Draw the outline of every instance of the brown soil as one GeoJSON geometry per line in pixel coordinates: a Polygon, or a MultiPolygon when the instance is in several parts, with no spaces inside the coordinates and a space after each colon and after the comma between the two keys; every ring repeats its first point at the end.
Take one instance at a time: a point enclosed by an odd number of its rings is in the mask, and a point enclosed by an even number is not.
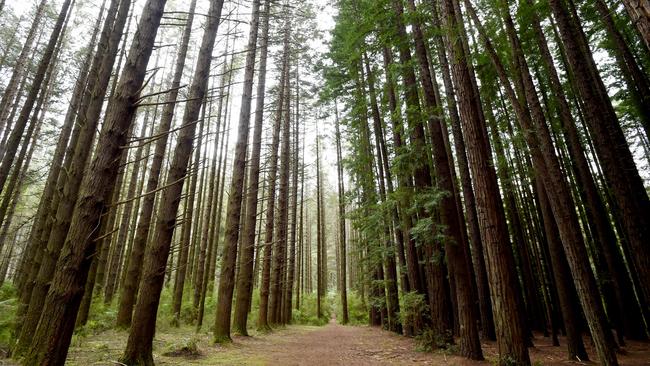
{"type": "MultiPolygon", "coordinates": [[[[208,331],[196,335],[191,327],[162,329],[158,331],[154,344],[156,365],[309,365],[443,365],[480,366],[493,364],[496,357],[496,343],[484,341],[482,345],[487,360],[479,362],[469,360],[453,355],[450,350],[427,353],[417,351],[416,340],[397,335],[390,332],[365,326],[342,326],[333,321],[324,327],[306,326],[289,326],[267,334],[256,334],[251,337],[234,336],[233,343],[215,346],[208,331]],[[185,352],[189,346],[193,352],[185,352]]],[[[110,330],[100,334],[73,340],[68,359],[67,365],[120,365],[116,361],[121,354],[128,335],[125,331],[110,330]]],[[[553,347],[549,339],[538,335],[534,340],[536,347],[530,349],[533,365],[597,365],[593,362],[567,362],[564,347],[553,347]]],[[[619,355],[619,363],[624,366],[650,365],[650,342],[629,342],[624,353],[619,355]]],[[[7,360],[0,360],[0,364],[6,364],[7,360]]],[[[595,359],[592,348],[590,356],[595,359]]],[[[585,344],[590,347],[588,339],[585,344]]]]}

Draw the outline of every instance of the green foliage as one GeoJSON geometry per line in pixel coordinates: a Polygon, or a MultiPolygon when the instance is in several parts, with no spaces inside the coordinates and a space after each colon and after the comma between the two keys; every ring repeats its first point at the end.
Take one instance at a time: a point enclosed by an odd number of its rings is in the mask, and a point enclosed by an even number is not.
{"type": "Polygon", "coordinates": [[[415,337],[415,340],[417,344],[417,350],[421,352],[432,352],[438,350],[442,350],[448,354],[458,354],[458,345],[451,343],[454,338],[450,331],[443,334],[435,333],[431,328],[427,328],[415,337]]]}
{"type": "Polygon", "coordinates": [[[162,355],[172,357],[197,358],[203,356],[198,347],[199,339],[195,337],[190,338],[184,339],[179,343],[174,343],[168,346],[166,351],[162,355]]]}
{"type": "Polygon", "coordinates": [[[416,336],[417,350],[423,352],[432,352],[438,350],[443,350],[447,353],[454,354],[458,352],[458,346],[450,343],[449,344],[449,340],[453,338],[451,334],[439,334],[435,333],[432,329],[428,328],[416,336]]]}
{"type": "Polygon", "coordinates": [[[448,238],[444,233],[445,227],[437,222],[441,221],[437,217],[438,208],[443,198],[448,196],[450,192],[439,190],[433,187],[427,189],[421,190],[415,194],[410,211],[415,215],[423,212],[427,214],[422,216],[415,224],[411,232],[415,240],[417,245],[429,244],[434,243],[444,244],[448,238]]]}
{"type": "MultiPolygon", "coordinates": [[[[348,311],[348,317],[349,321],[348,324],[353,325],[363,325],[368,324],[368,311],[365,303],[361,299],[357,292],[349,290],[347,293],[348,311]]],[[[343,318],[342,313],[342,309],[340,301],[340,295],[337,295],[336,317],[337,321],[340,323],[343,318]]]]}
{"type": "Polygon", "coordinates": [[[413,325],[413,320],[416,316],[420,316],[423,314],[427,314],[429,308],[426,302],[424,294],[420,294],[414,291],[402,293],[400,297],[400,311],[399,315],[401,324],[405,326],[409,325],[413,325]]]}
{"type": "Polygon", "coordinates": [[[12,344],[16,327],[17,296],[15,287],[9,283],[4,283],[0,289],[0,355],[7,354],[12,344]]]}
{"type": "Polygon", "coordinates": [[[292,320],[294,324],[311,325],[321,326],[327,324],[331,318],[332,309],[335,299],[334,300],[335,295],[331,293],[321,298],[321,309],[322,315],[319,319],[317,315],[317,297],[315,293],[310,294],[306,294],[301,297],[300,310],[294,309],[293,310],[292,320]]]}

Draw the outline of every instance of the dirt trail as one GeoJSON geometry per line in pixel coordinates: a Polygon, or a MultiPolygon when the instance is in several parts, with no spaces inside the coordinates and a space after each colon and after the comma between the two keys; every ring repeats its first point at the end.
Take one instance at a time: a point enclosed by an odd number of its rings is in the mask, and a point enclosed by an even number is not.
{"type": "MultiPolygon", "coordinates": [[[[483,342],[482,346],[487,360],[478,362],[452,355],[449,351],[439,351],[432,353],[417,352],[415,339],[403,337],[390,332],[365,326],[343,326],[333,321],[324,327],[291,325],[266,334],[256,334],[251,337],[234,336],[232,344],[214,345],[210,333],[205,331],[197,335],[192,327],[159,329],[154,342],[154,358],[157,365],[270,365],[274,366],[305,365],[309,366],[326,365],[437,365],[486,366],[493,364],[496,354],[495,342],[483,342]],[[169,351],[178,349],[189,342],[196,345],[199,354],[170,356],[169,351]]],[[[71,366],[116,365],[129,335],[126,331],[110,330],[73,341],[66,364],[71,366]]],[[[596,363],[567,362],[564,347],[553,347],[548,338],[538,336],[534,339],[536,347],[530,349],[531,358],[534,365],[596,365],[596,363]]],[[[633,366],[650,365],[650,344],[646,342],[629,342],[625,355],[618,355],[621,366],[633,366]]],[[[0,359],[0,365],[7,364],[12,365],[12,361],[0,359]]],[[[586,346],[590,347],[590,341],[585,339],[586,346]]],[[[589,350],[593,360],[593,350],[589,350]]]]}
{"type": "MultiPolygon", "coordinates": [[[[157,364],[162,365],[194,364],[207,365],[312,365],[439,365],[484,366],[492,365],[497,353],[495,341],[482,343],[486,361],[477,362],[453,355],[446,351],[438,351],[433,353],[417,352],[415,340],[376,328],[364,326],[342,326],[333,320],[327,325],[322,327],[306,326],[291,326],[274,332],[253,337],[234,337],[232,344],[221,346],[206,344],[200,345],[202,356],[194,360],[187,359],[183,362],[167,358],[159,358],[157,364]]],[[[535,365],[596,365],[596,363],[580,363],[567,361],[564,347],[552,347],[549,338],[538,336],[535,340],[536,347],[530,349],[531,359],[535,365]]],[[[630,342],[624,355],[619,355],[620,365],[631,366],[650,365],[650,343],[630,342]]],[[[585,339],[586,345],[590,346],[589,340],[585,339]]]]}
{"type": "MultiPolygon", "coordinates": [[[[468,360],[445,351],[426,353],[416,351],[416,343],[414,339],[403,337],[387,331],[364,326],[342,326],[334,320],[324,327],[291,326],[269,334],[252,337],[235,337],[232,344],[224,346],[209,346],[201,359],[195,360],[197,364],[208,365],[311,365],[439,365],[484,366],[492,365],[497,353],[495,342],[486,342],[482,344],[486,360],[480,362],[468,360]]],[[[566,360],[565,347],[553,347],[549,339],[539,336],[535,340],[536,347],[530,349],[531,359],[534,365],[597,365],[592,362],[579,363],[566,360]]],[[[650,365],[650,344],[646,342],[629,342],[625,354],[619,355],[619,361],[622,366],[633,366],[650,365]]],[[[590,341],[585,339],[586,346],[590,349],[590,341]]],[[[159,364],[169,364],[161,359],[159,364]]],[[[589,349],[593,360],[593,350],[589,349]]],[[[169,365],[178,364],[171,361],[169,365]]]]}
{"type": "MultiPolygon", "coordinates": [[[[224,347],[231,354],[241,356],[240,360],[245,364],[286,365],[392,365],[415,364],[440,364],[456,358],[440,354],[435,355],[415,351],[415,344],[413,340],[374,328],[350,326],[343,326],[333,321],[322,327],[291,327],[266,336],[250,338],[236,337],[233,346],[224,347]]],[[[456,362],[449,364],[460,364],[456,362]]]]}

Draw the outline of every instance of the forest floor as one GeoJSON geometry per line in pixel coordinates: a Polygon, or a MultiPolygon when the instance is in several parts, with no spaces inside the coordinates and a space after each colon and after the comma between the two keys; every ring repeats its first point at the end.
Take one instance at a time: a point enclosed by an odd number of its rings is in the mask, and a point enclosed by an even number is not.
{"type": "MultiPolygon", "coordinates": [[[[323,327],[295,325],[288,326],[266,334],[256,334],[251,337],[234,336],[232,344],[214,345],[211,341],[211,334],[206,331],[196,334],[192,327],[171,328],[158,331],[154,343],[154,358],[157,365],[355,365],[457,365],[466,366],[495,364],[496,343],[485,341],[482,345],[487,360],[482,362],[472,361],[453,355],[448,351],[438,351],[430,353],[416,351],[416,340],[366,326],[343,326],[333,321],[323,327]]],[[[120,365],[117,361],[124,347],[128,333],[124,331],[108,330],[98,334],[74,339],[69,352],[67,364],[75,366],[106,365],[120,365]]],[[[582,363],[565,361],[565,347],[553,347],[548,338],[538,336],[535,340],[536,347],[531,349],[531,358],[534,365],[591,365],[596,363],[582,363]]],[[[650,343],[629,342],[625,354],[619,355],[620,364],[630,366],[650,365],[650,343]]],[[[0,365],[5,365],[9,361],[0,359],[0,365]]]]}

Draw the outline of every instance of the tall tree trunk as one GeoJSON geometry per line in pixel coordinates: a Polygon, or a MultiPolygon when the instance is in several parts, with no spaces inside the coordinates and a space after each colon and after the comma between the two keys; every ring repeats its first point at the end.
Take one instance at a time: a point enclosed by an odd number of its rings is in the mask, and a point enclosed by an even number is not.
{"type": "MultiPolygon", "coordinates": [[[[111,304],[117,284],[121,266],[124,247],[127,241],[127,234],[130,229],[131,214],[137,215],[137,212],[133,212],[134,204],[137,199],[135,196],[136,192],[138,177],[143,150],[143,146],[139,146],[134,155],[133,165],[126,196],[120,221],[119,230],[116,239],[114,253],[108,265],[107,280],[104,296],[104,300],[106,304],[111,304]]],[[[149,122],[148,115],[145,115],[138,138],[145,138],[147,127],[149,122]]],[[[123,168],[126,170],[126,166],[123,168]]]]}
{"type": "MultiPolygon", "coordinates": [[[[577,301],[573,287],[570,281],[570,270],[562,249],[556,223],[548,201],[548,197],[544,188],[540,186],[539,192],[541,196],[540,200],[546,234],[546,241],[549,249],[551,265],[556,287],[566,334],[567,344],[568,358],[572,360],[587,360],[588,358],[583,342],[581,328],[581,318],[580,310],[577,306],[577,301]]],[[[542,185],[541,180],[538,180],[538,185],[542,185]]]]}
{"type": "Polygon", "coordinates": [[[87,86],[77,117],[75,130],[70,145],[74,144],[66,155],[62,171],[57,180],[55,195],[48,210],[49,219],[46,223],[38,241],[32,245],[40,250],[32,264],[31,278],[23,290],[22,302],[29,305],[26,309],[26,317],[22,324],[21,333],[14,351],[15,356],[22,355],[33,341],[34,335],[43,309],[53,276],[57,269],[58,260],[72,222],[72,214],[79,194],[84,172],[91,152],[88,146],[92,146],[113,64],[118,45],[129,8],[128,3],[118,9],[117,4],[111,4],[100,39],[100,43],[87,80],[95,80],[95,84],[87,86]]]}
{"type": "MultiPolygon", "coordinates": [[[[30,269],[33,260],[33,256],[39,248],[35,247],[37,242],[42,236],[50,207],[55,193],[56,183],[60,173],[76,117],[87,82],[87,78],[91,64],[94,47],[98,36],[105,7],[105,1],[104,1],[94,27],[93,34],[87,46],[88,50],[79,71],[72,94],[70,98],[70,104],[67,110],[50,164],[50,168],[46,179],[32,227],[27,242],[25,252],[26,260],[22,266],[21,277],[25,278],[25,273],[30,269]]],[[[21,292],[23,288],[22,279],[17,286],[21,292]]]]}
{"type": "Polygon", "coordinates": [[[212,0],[210,4],[207,21],[196,64],[195,72],[184,114],[182,126],[170,166],[165,186],[156,220],[154,239],[146,249],[139,295],[135,306],[128,341],[121,362],[130,365],[140,364],[145,365],[153,365],[152,346],[158,309],[171,242],[174,231],[182,190],[187,173],[188,163],[192,150],[198,116],[207,89],[213,50],[222,12],[223,0],[212,0]]]}
{"type": "Polygon", "coordinates": [[[510,247],[502,201],[499,191],[495,170],[491,165],[490,148],[481,109],[479,107],[480,99],[473,87],[465,49],[460,38],[465,36],[459,32],[459,25],[453,0],[442,0],[443,25],[447,28],[447,41],[455,88],[458,98],[460,114],[465,140],[469,146],[468,156],[470,168],[475,182],[476,203],[482,242],[485,244],[484,253],[487,269],[498,348],[500,356],[499,364],[504,364],[509,357],[518,364],[530,364],[522,320],[520,314],[524,310],[518,307],[516,299],[517,280],[513,269],[514,261],[510,247]]]}
{"type": "Polygon", "coordinates": [[[340,274],[339,282],[340,286],[342,315],[341,324],[345,324],[349,323],[347,296],[346,271],[346,231],[345,222],[346,218],[345,207],[345,196],[344,173],[342,162],[342,155],[341,136],[339,124],[338,107],[335,103],[335,129],[336,147],[337,165],[338,187],[338,198],[339,202],[338,213],[339,226],[340,274]]]}
{"type": "MultiPolygon", "coordinates": [[[[447,234],[452,238],[453,242],[448,241],[445,245],[445,251],[447,255],[448,267],[453,274],[453,278],[456,284],[456,298],[461,334],[461,354],[471,359],[483,359],[477,326],[478,316],[475,305],[471,282],[470,258],[465,258],[465,238],[461,230],[460,217],[453,193],[456,191],[455,184],[451,169],[454,165],[453,159],[447,152],[441,119],[430,115],[429,122],[431,134],[436,181],[439,188],[449,193],[441,202],[441,223],[447,227],[447,234]]],[[[431,110],[438,108],[433,82],[435,78],[431,72],[423,36],[419,22],[413,22],[417,58],[420,66],[420,74],[424,92],[424,98],[427,108],[431,110]]],[[[408,0],[410,11],[415,11],[415,0],[408,0]]]]}
{"type": "MultiPolygon", "coordinates": [[[[33,45],[39,30],[42,30],[41,25],[48,0],[41,0],[35,10],[34,15],[34,19],[31,25],[20,53],[15,61],[15,65],[12,71],[12,75],[7,84],[0,102],[0,136],[4,130],[6,136],[10,134],[9,125],[12,122],[9,117],[12,109],[12,101],[15,105],[19,104],[21,96],[18,85],[24,77],[25,67],[29,65],[28,59],[33,45]]],[[[1,150],[0,157],[5,150],[1,150]]]]}
{"type": "MultiPolygon", "coordinates": [[[[626,83],[628,91],[631,93],[631,97],[638,110],[640,121],[643,127],[646,138],[650,138],[650,82],[638,63],[632,51],[626,42],[623,35],[616,26],[612,12],[607,4],[604,0],[597,0],[593,3],[603,23],[610,39],[612,43],[613,52],[626,83]]],[[[647,10],[650,11],[650,6],[647,10]]]]}
{"type": "Polygon", "coordinates": [[[629,321],[635,318],[635,314],[639,314],[639,310],[634,301],[625,301],[633,291],[617,242],[616,237],[605,206],[591,172],[583,149],[579,132],[572,116],[570,108],[556,69],[545,37],[542,31],[539,18],[536,13],[532,13],[532,25],[545,69],[549,78],[551,89],[556,99],[559,112],[559,117],[574,168],[578,191],[585,205],[585,212],[588,222],[596,241],[596,245],[602,246],[605,255],[613,286],[616,292],[619,314],[611,314],[623,317],[625,330],[618,327],[617,334],[620,340],[624,333],[632,331],[637,327],[629,321]]]}
{"type": "Polygon", "coordinates": [[[635,25],[649,51],[650,51],[650,1],[646,0],[622,0],[623,3],[632,21],[635,25]]]}
{"type": "Polygon", "coordinates": [[[119,169],[118,158],[127,142],[126,135],[137,108],[136,104],[145,77],[146,67],[153,49],[156,34],[162,17],[165,0],[148,0],[144,8],[139,26],[134,38],[125,67],[121,74],[118,88],[108,107],[104,124],[97,145],[98,154],[94,158],[81,184],[80,193],[71,221],[72,230],[67,235],[51,284],[29,354],[25,358],[25,363],[47,365],[64,363],[74,326],[74,319],[78,310],[93,254],[96,249],[96,231],[109,198],[119,169]]]}
{"type": "Polygon", "coordinates": [[[316,142],[316,199],[317,231],[316,254],[316,282],[317,286],[316,290],[317,304],[317,317],[319,320],[322,316],[321,300],[323,292],[322,287],[323,289],[322,252],[322,240],[321,209],[322,202],[321,201],[321,173],[320,150],[320,137],[317,131],[316,142]]]}
{"type": "Polygon", "coordinates": [[[572,18],[564,3],[560,0],[550,0],[549,3],[559,29],[571,73],[574,77],[574,84],[581,99],[589,132],[594,140],[594,144],[607,184],[612,191],[615,204],[619,208],[629,246],[636,253],[631,259],[634,270],[639,276],[641,293],[647,302],[650,297],[650,248],[647,244],[650,240],[650,201],[635,164],[617,117],[597,69],[578,19],[572,18]]]}
{"type": "MultiPolygon", "coordinates": [[[[477,287],[481,324],[482,336],[489,340],[495,340],[495,334],[487,275],[483,253],[483,244],[481,240],[473,188],[467,158],[466,147],[462,133],[451,75],[442,35],[436,35],[435,39],[439,62],[442,69],[442,76],[446,94],[448,112],[451,122],[455,149],[458,162],[465,208],[470,240],[470,247],[477,287]]],[[[432,5],[434,25],[440,26],[438,7],[432,5]]]]}
{"type": "Polygon", "coordinates": [[[73,0],[65,0],[62,5],[55,24],[45,49],[42,55],[25,101],[23,105],[20,113],[9,136],[2,161],[0,165],[0,192],[4,192],[5,186],[10,170],[13,165],[17,150],[35,104],[43,86],[43,82],[46,76],[49,67],[53,60],[53,56],[55,52],[57,44],[62,41],[61,36],[64,24],[69,15],[69,11],[73,3],[73,0]]]}
{"type": "Polygon", "coordinates": [[[244,80],[244,90],[242,96],[238,130],[238,137],[234,154],[233,168],[231,186],[229,192],[226,220],[225,235],[219,286],[214,333],[215,341],[220,342],[230,340],[230,328],[232,301],[235,282],[235,266],[237,259],[237,245],[239,238],[241,218],[242,200],[243,195],[249,130],[252,93],[257,42],[259,26],[259,12],[260,0],[254,0],[252,6],[252,15],[248,44],[244,80]]]}
{"type": "MultiPolygon", "coordinates": [[[[385,238],[382,240],[386,249],[386,253],[383,257],[386,268],[386,276],[385,288],[387,295],[386,307],[388,320],[388,329],[399,333],[401,330],[401,325],[398,319],[399,307],[399,302],[397,286],[397,276],[395,258],[391,253],[394,251],[393,244],[390,232],[390,226],[387,222],[383,231],[385,238]]],[[[376,162],[380,196],[381,201],[386,202],[385,171],[384,172],[383,157],[384,150],[381,140],[382,133],[381,128],[383,122],[380,115],[375,88],[374,74],[370,68],[369,62],[367,57],[364,53],[362,63],[364,63],[367,76],[368,92],[370,99],[370,107],[372,116],[376,150],[377,150],[377,162],[376,162]]],[[[341,169],[341,178],[342,180],[342,166],[341,169]]],[[[365,125],[364,129],[368,128],[365,125]]],[[[373,170],[375,169],[373,164],[373,170]]]]}
{"type": "Polygon", "coordinates": [[[268,193],[265,223],[265,227],[264,250],[262,260],[262,270],[260,288],[260,300],[257,327],[261,330],[269,330],[270,315],[269,298],[271,275],[271,262],[273,250],[276,203],[276,186],[278,165],[277,166],[280,135],[279,137],[282,118],[282,109],[284,104],[285,92],[285,79],[288,78],[287,72],[288,64],[288,32],[285,36],[285,48],[283,55],[281,76],[279,85],[274,124],[268,164],[268,193]]]}
{"type": "Polygon", "coordinates": [[[593,274],[590,269],[588,257],[581,233],[576,230],[579,224],[568,186],[563,177],[541,106],[530,74],[527,62],[524,58],[519,39],[515,32],[514,25],[506,5],[502,5],[506,27],[513,49],[514,61],[522,75],[516,75],[523,85],[527,106],[521,104],[507,78],[504,68],[481,25],[478,17],[467,0],[465,4],[483,39],[487,50],[520,122],[525,130],[535,132],[525,134],[526,140],[530,149],[536,173],[548,189],[548,195],[563,246],[586,318],[601,362],[607,365],[617,365],[613,337],[607,325],[605,314],[593,274]]]}
{"type": "MultiPolygon", "coordinates": [[[[155,192],[158,188],[166,148],[169,136],[169,130],[172,122],[181,79],[183,74],[194,16],[194,11],[196,4],[196,0],[191,1],[187,19],[177,56],[174,74],[161,119],[155,136],[159,136],[155,146],[146,188],[146,194],[143,198],[142,206],[131,251],[128,268],[126,270],[125,281],[121,290],[116,323],[118,327],[126,327],[130,325],[132,317],[132,310],[136,300],[142,271],[143,257],[150,229],[155,199],[155,192]]],[[[177,310],[174,305],[175,315],[180,312],[180,302],[177,310]]],[[[179,272],[185,270],[184,266],[179,272]]]]}
{"type": "Polygon", "coordinates": [[[295,107],[293,131],[293,138],[291,152],[291,174],[292,180],[290,197],[293,203],[291,207],[291,222],[290,235],[288,240],[289,250],[287,255],[288,259],[287,275],[286,279],[283,308],[283,317],[284,323],[291,323],[292,317],[292,307],[293,289],[295,280],[296,258],[296,242],[297,218],[298,196],[298,167],[300,142],[299,137],[300,105],[300,91],[299,64],[296,67],[296,77],[295,81],[296,87],[295,107]]]}

